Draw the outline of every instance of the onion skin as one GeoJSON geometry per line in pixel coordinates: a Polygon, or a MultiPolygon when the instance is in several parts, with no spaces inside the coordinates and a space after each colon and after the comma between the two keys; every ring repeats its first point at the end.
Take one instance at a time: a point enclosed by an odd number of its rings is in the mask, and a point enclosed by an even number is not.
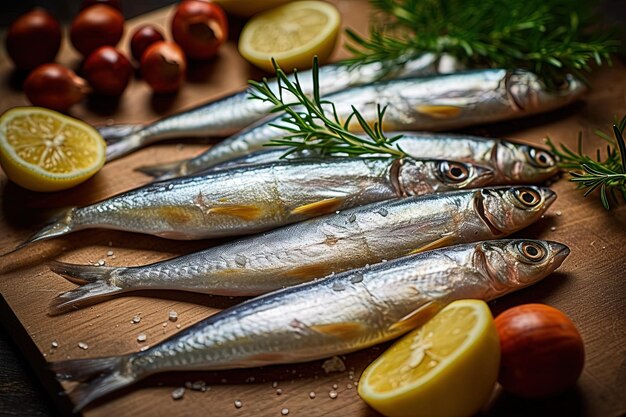
{"type": "Polygon", "coordinates": [[[24,83],[24,89],[27,96],[33,105],[44,107],[63,112],[84,98],[87,91],[87,84],[85,80],[79,77],[71,70],[59,64],[50,63],[41,65],[31,72],[24,83]]]}
{"type": "Polygon", "coordinates": [[[171,93],[177,91],[181,86],[185,76],[186,66],[186,59],[183,51],[175,42],[158,41],[149,46],[142,56],[140,65],[142,77],[156,93],[171,93]]]}
{"type": "Polygon", "coordinates": [[[97,92],[105,95],[118,96],[122,94],[126,88],[133,74],[133,69],[131,63],[121,52],[110,46],[104,46],[97,49],[89,55],[84,64],[83,69],[85,77],[93,89],[97,92]]]}
{"type": "Polygon", "coordinates": [[[7,52],[17,68],[23,70],[31,70],[44,63],[53,62],[60,48],[62,34],[59,22],[45,10],[40,8],[36,8],[24,14],[16,19],[10,26],[7,32],[6,39],[6,46],[7,52]]]}
{"type": "Polygon", "coordinates": [[[70,30],[70,39],[73,45],[83,56],[87,56],[96,49],[102,46],[116,46],[122,37],[124,30],[124,19],[121,13],[112,7],[102,4],[96,4],[85,9],[78,14],[72,22],[70,30]]]}
{"type": "Polygon", "coordinates": [[[139,27],[134,33],[130,41],[131,54],[135,60],[140,61],[143,54],[150,45],[156,42],[165,40],[163,35],[157,27],[151,24],[147,24],[139,27]]]}
{"type": "Polygon", "coordinates": [[[81,3],[80,10],[81,11],[96,4],[100,4],[107,5],[116,9],[120,11],[121,13],[121,5],[119,0],[85,0],[81,3]]]}
{"type": "Polygon", "coordinates": [[[192,59],[203,60],[209,59],[215,56],[220,46],[226,41],[228,34],[228,23],[227,18],[222,8],[218,5],[214,3],[198,0],[184,0],[178,6],[171,22],[171,28],[173,39],[181,46],[188,58],[192,59]]]}
{"type": "Polygon", "coordinates": [[[512,308],[502,313],[494,320],[500,339],[502,356],[498,381],[506,391],[523,398],[541,398],[561,393],[575,384],[581,373],[584,365],[584,347],[582,339],[574,324],[564,313],[550,306],[539,304],[527,304],[512,308]]]}

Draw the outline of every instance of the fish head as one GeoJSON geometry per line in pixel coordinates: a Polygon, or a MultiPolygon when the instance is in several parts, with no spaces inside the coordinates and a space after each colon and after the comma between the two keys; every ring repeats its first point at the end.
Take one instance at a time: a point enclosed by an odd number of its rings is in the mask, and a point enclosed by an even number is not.
{"type": "Polygon", "coordinates": [[[498,174],[502,176],[508,181],[515,183],[532,183],[544,181],[557,174],[559,170],[556,158],[552,153],[544,149],[530,145],[518,143],[500,141],[495,147],[491,157],[493,166],[497,167],[498,174]]]}
{"type": "Polygon", "coordinates": [[[508,73],[505,83],[508,96],[512,104],[517,110],[532,113],[547,111],[561,107],[578,99],[587,89],[586,85],[579,79],[569,74],[565,76],[560,84],[548,89],[544,82],[536,75],[530,72],[521,70],[508,73]]]}
{"type": "Polygon", "coordinates": [[[526,186],[512,186],[505,187],[484,188],[476,192],[475,203],[475,209],[477,214],[496,236],[500,234],[509,234],[521,229],[537,221],[540,217],[555,200],[557,196],[555,192],[546,187],[526,186]]]}
{"type": "Polygon", "coordinates": [[[495,177],[494,169],[488,167],[455,161],[441,160],[416,160],[409,158],[403,158],[397,173],[391,178],[402,196],[412,195],[421,195],[444,191],[462,189],[477,188],[491,184],[495,177]]]}
{"type": "Polygon", "coordinates": [[[504,239],[480,242],[475,251],[477,257],[475,264],[484,276],[488,277],[495,296],[536,283],[547,276],[560,266],[570,252],[569,248],[564,244],[548,241],[524,239],[504,239]]]}

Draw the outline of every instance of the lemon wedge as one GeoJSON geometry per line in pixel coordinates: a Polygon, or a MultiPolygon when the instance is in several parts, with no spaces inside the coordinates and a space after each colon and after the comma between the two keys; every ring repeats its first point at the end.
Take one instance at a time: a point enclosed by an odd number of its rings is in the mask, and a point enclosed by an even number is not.
{"type": "Polygon", "coordinates": [[[241,33],[239,43],[239,51],[243,57],[251,63],[268,72],[275,72],[270,58],[275,59],[282,69],[289,73],[294,67],[301,70],[311,68],[313,56],[317,55],[320,62],[324,62],[331,54],[334,48],[339,31],[341,19],[338,11],[333,5],[320,1],[298,1],[280,6],[255,16],[245,25],[241,33]]]}
{"type": "Polygon", "coordinates": [[[388,417],[466,417],[473,416],[488,400],[497,378],[500,358],[499,340],[490,310],[484,301],[474,300],[462,300],[451,303],[423,326],[404,337],[385,352],[366,369],[360,379],[358,389],[360,396],[371,406],[388,417]]]}
{"type": "Polygon", "coordinates": [[[10,180],[25,188],[35,191],[54,191],[66,189],[85,181],[95,174],[104,165],[106,144],[96,129],[81,121],[51,110],[38,107],[14,107],[0,116],[0,164],[10,180]]]}

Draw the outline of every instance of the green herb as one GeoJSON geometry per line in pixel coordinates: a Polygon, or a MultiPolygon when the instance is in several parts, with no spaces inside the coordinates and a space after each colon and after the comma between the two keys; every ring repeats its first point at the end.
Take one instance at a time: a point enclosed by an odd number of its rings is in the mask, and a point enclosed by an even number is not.
{"type": "Polygon", "coordinates": [[[406,154],[394,143],[403,136],[399,135],[389,138],[383,133],[382,124],[385,108],[377,107],[377,121],[371,127],[362,115],[352,105],[352,112],[345,121],[341,121],[333,103],[320,98],[319,85],[319,67],[317,57],[314,57],[312,73],[313,83],[312,99],[303,92],[296,70],[293,75],[295,80],[291,81],[275,61],[272,61],[275,69],[279,92],[274,92],[269,86],[265,78],[262,82],[250,81],[252,87],[251,98],[269,102],[274,105],[272,112],[286,112],[280,122],[271,125],[287,131],[286,135],[279,139],[272,140],[267,146],[288,146],[293,147],[286,154],[310,148],[320,154],[327,155],[342,153],[352,156],[368,154],[388,154],[394,157],[402,157],[406,154]],[[348,127],[355,118],[367,137],[365,138],[349,131],[348,127]],[[288,102],[284,95],[290,97],[288,102]]]}
{"type": "Polygon", "coordinates": [[[606,209],[610,209],[610,199],[617,203],[619,193],[626,202],[626,145],[623,137],[623,133],[626,126],[626,115],[620,121],[613,125],[614,138],[601,131],[594,132],[597,136],[608,142],[607,146],[606,157],[603,159],[598,148],[595,159],[582,153],[582,131],[579,135],[577,153],[562,144],[558,149],[548,137],[547,143],[558,158],[560,168],[570,169],[571,181],[577,183],[577,188],[586,189],[584,196],[588,195],[593,191],[599,188],[601,202],[606,209]]]}
{"type": "Polygon", "coordinates": [[[619,42],[611,39],[608,33],[590,32],[589,27],[595,24],[592,13],[588,9],[589,1],[581,0],[370,0],[375,11],[369,37],[365,38],[350,30],[346,32],[353,43],[347,47],[355,56],[345,62],[350,66],[382,61],[387,62],[390,69],[424,53],[447,54],[454,56],[469,67],[500,67],[509,69],[520,68],[529,70],[541,76],[551,88],[559,86],[567,72],[582,77],[581,71],[588,71],[592,61],[599,65],[604,61],[610,62],[610,54],[617,50],[619,42]]]}

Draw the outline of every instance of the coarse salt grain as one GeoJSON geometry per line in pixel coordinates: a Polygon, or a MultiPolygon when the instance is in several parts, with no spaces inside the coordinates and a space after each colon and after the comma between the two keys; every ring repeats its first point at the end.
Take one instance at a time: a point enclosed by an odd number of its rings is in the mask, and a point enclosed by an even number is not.
{"type": "Polygon", "coordinates": [[[243,405],[242,401],[239,400],[235,400],[234,403],[235,408],[239,409],[239,407],[240,409],[243,405]]]}
{"type": "Polygon", "coordinates": [[[310,392],[309,393],[309,397],[310,399],[314,399],[316,397],[316,393],[312,391],[310,392]]]}
{"type": "Polygon", "coordinates": [[[185,393],[185,388],[183,387],[178,387],[180,388],[176,388],[171,394],[172,399],[177,400],[178,400],[182,399],[185,393]]]}
{"type": "Polygon", "coordinates": [[[336,399],[338,395],[338,393],[336,391],[332,390],[329,393],[329,397],[332,399],[336,399]]]}
{"type": "Polygon", "coordinates": [[[173,322],[177,321],[178,317],[178,315],[176,311],[170,311],[168,317],[169,320],[173,322]]]}
{"type": "Polygon", "coordinates": [[[59,346],[58,342],[55,340],[51,342],[52,349],[53,348],[58,348],[59,346]]]}
{"type": "Polygon", "coordinates": [[[78,347],[84,350],[87,350],[89,346],[88,345],[87,343],[83,342],[78,342],[78,347]]]}
{"type": "Polygon", "coordinates": [[[283,408],[281,411],[282,416],[283,415],[287,415],[289,414],[289,410],[287,408],[283,408]]]}
{"type": "Polygon", "coordinates": [[[137,341],[140,342],[145,342],[147,340],[147,336],[146,335],[142,333],[137,336],[137,341]]]}

